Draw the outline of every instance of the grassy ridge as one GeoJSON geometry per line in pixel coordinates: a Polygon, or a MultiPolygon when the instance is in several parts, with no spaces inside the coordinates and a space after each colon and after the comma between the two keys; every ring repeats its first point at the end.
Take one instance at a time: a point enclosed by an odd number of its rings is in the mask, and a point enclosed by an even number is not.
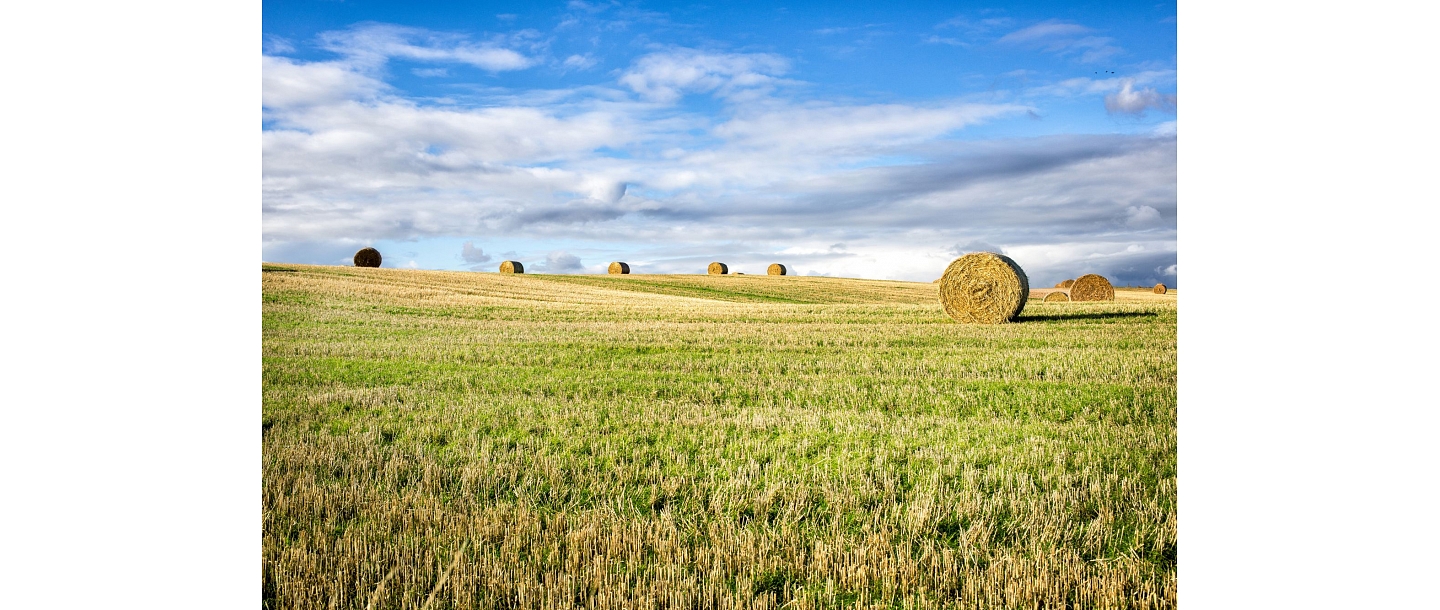
{"type": "Polygon", "coordinates": [[[955,325],[940,311],[934,284],[765,276],[531,276],[270,265],[262,268],[263,328],[264,597],[269,607],[461,607],[839,607],[883,605],[914,607],[1169,607],[1175,605],[1175,296],[1148,295],[1106,304],[1029,304],[1020,324],[986,327],[955,325]]]}

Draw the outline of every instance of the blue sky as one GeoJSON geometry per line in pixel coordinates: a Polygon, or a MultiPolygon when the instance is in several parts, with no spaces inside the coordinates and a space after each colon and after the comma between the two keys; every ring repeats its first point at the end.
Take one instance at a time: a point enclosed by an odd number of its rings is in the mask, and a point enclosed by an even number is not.
{"type": "Polygon", "coordinates": [[[1178,283],[1176,263],[1176,29],[1174,4],[740,3],[392,3],[348,2],[266,2],[263,7],[263,257],[269,261],[343,265],[358,247],[376,246],[387,267],[493,271],[502,259],[516,259],[538,273],[603,273],[610,260],[627,260],[636,273],[701,273],[712,259],[753,274],[778,261],[803,274],[930,281],[958,254],[981,249],[1009,253],[1041,287],[1091,271],[1123,284],[1178,283]]]}

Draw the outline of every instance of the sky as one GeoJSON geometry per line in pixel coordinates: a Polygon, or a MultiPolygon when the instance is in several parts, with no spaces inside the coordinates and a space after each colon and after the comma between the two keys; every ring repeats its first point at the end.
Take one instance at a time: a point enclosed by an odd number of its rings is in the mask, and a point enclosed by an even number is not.
{"type": "Polygon", "coordinates": [[[273,263],[348,264],[357,249],[373,245],[389,267],[495,272],[501,260],[519,260],[530,273],[603,273],[611,261],[628,261],[634,273],[703,273],[710,261],[726,262],[732,272],[761,273],[776,261],[798,274],[930,282],[957,256],[973,251],[999,251],[1016,260],[1036,287],[1095,272],[1120,285],[1178,284],[1176,5],[1168,3],[672,3],[580,1],[536,3],[265,1],[262,10],[262,258],[273,263]]]}

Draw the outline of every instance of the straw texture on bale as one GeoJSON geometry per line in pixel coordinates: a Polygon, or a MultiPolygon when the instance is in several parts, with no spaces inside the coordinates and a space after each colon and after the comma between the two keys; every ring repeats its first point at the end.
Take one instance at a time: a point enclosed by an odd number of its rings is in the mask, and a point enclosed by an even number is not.
{"type": "Polygon", "coordinates": [[[1043,300],[1045,302],[1067,302],[1071,300],[1068,294],[1062,291],[1057,290],[1046,294],[1043,300]]]}
{"type": "Polygon", "coordinates": [[[524,274],[524,269],[523,264],[517,261],[508,261],[508,260],[501,263],[499,267],[499,272],[503,273],[524,274]]]}
{"type": "Polygon", "coordinates": [[[380,267],[382,259],[381,254],[374,248],[367,247],[360,250],[355,254],[353,261],[355,267],[380,267]]]}
{"type": "Polygon", "coordinates": [[[1055,285],[1056,288],[1061,288],[1068,289],[1074,284],[1075,280],[1071,279],[1067,279],[1055,285]]]}
{"type": "Polygon", "coordinates": [[[709,264],[707,271],[710,274],[728,274],[728,267],[726,264],[719,262],[713,262],[709,264]]]}
{"type": "Polygon", "coordinates": [[[974,252],[955,259],[946,269],[940,280],[940,301],[948,315],[959,322],[996,324],[1015,320],[1025,306],[1029,292],[1028,278],[1020,266],[1007,256],[988,252],[974,252]]]}
{"type": "Polygon", "coordinates": [[[626,262],[611,262],[608,268],[608,274],[630,274],[630,267],[626,262]]]}
{"type": "Polygon", "coordinates": [[[1168,294],[1168,287],[1162,283],[1158,283],[1153,287],[1153,292],[1157,294],[1168,294]]]}
{"type": "Polygon", "coordinates": [[[1088,274],[1078,277],[1070,288],[1069,293],[1072,301],[1114,301],[1114,288],[1109,280],[1102,276],[1094,274],[1088,274]]]}
{"type": "Polygon", "coordinates": [[[773,263],[767,269],[767,275],[777,275],[782,276],[787,274],[787,269],[785,265],[777,263],[773,263]]]}

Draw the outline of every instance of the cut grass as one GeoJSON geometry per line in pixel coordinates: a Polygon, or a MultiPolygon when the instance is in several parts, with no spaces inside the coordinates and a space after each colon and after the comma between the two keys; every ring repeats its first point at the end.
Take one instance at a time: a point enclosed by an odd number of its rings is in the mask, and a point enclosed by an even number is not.
{"type": "Polygon", "coordinates": [[[263,268],[263,590],[266,607],[419,607],[706,607],[1171,607],[1175,606],[1175,296],[1120,292],[1115,303],[1030,303],[1016,325],[961,326],[943,315],[934,284],[784,276],[525,276],[266,264],[263,268]]]}

